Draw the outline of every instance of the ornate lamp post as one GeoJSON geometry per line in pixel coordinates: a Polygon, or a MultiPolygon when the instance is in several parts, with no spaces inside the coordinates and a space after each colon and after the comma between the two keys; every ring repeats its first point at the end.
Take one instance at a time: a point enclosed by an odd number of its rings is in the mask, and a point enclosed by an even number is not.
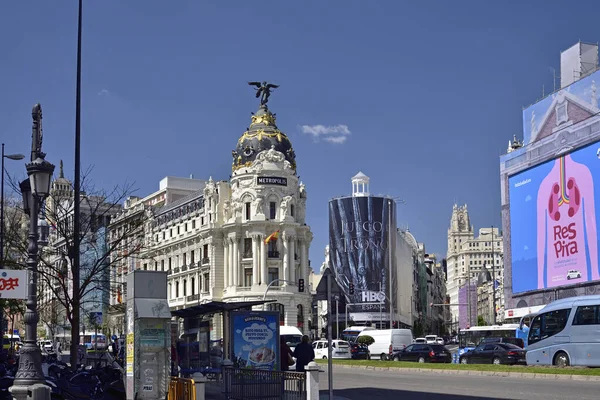
{"type": "Polygon", "coordinates": [[[33,388],[29,386],[46,383],[41,364],[41,351],[37,345],[37,324],[39,320],[37,309],[37,301],[38,227],[38,213],[43,202],[50,192],[51,179],[55,166],[45,160],[45,154],[41,151],[42,141],[42,128],[41,124],[42,114],[41,106],[37,103],[32,110],[33,125],[32,130],[32,139],[31,162],[26,167],[29,178],[20,183],[23,200],[24,211],[29,213],[30,218],[28,238],[28,251],[27,268],[29,273],[28,294],[24,319],[26,330],[24,345],[21,350],[18,370],[14,381],[14,385],[11,389],[14,399],[19,400],[29,399],[28,392],[32,393],[34,399],[43,400],[50,398],[50,389],[44,386],[33,388]]]}

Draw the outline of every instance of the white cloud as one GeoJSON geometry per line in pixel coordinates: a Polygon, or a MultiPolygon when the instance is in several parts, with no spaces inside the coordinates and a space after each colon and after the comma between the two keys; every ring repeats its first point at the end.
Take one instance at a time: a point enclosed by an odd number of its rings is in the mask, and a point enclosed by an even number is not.
{"type": "Polygon", "coordinates": [[[302,133],[311,135],[315,141],[319,141],[320,138],[330,143],[341,144],[345,142],[347,138],[351,133],[347,125],[342,124],[326,126],[324,125],[318,124],[316,125],[302,125],[300,128],[302,133]]]}
{"type": "Polygon", "coordinates": [[[341,144],[345,142],[347,138],[347,136],[329,136],[324,138],[325,141],[336,144],[341,144]]]}
{"type": "Polygon", "coordinates": [[[533,200],[532,199],[531,195],[527,195],[525,199],[526,202],[533,200]]]}
{"type": "Polygon", "coordinates": [[[98,96],[106,96],[110,94],[110,93],[107,89],[103,89],[98,92],[98,96]]]}

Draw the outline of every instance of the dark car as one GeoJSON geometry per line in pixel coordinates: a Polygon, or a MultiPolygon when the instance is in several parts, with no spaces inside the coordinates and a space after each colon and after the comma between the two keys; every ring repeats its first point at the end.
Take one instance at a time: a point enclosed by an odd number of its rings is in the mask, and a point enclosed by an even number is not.
{"type": "Polygon", "coordinates": [[[412,344],[399,351],[395,351],[392,355],[392,360],[403,361],[413,361],[421,363],[430,362],[451,363],[452,359],[451,353],[445,346],[437,344],[412,344]]]}
{"type": "Polygon", "coordinates": [[[370,352],[368,348],[366,345],[354,342],[350,342],[351,352],[351,358],[354,359],[370,359],[370,352]]]}
{"type": "Polygon", "coordinates": [[[478,345],[475,349],[461,355],[459,362],[462,364],[522,364],[526,365],[526,351],[516,345],[508,343],[486,343],[478,345]]]}
{"type": "Polygon", "coordinates": [[[502,343],[507,343],[515,345],[523,349],[524,347],[524,343],[523,339],[514,337],[488,337],[483,339],[482,339],[479,344],[502,343]]]}

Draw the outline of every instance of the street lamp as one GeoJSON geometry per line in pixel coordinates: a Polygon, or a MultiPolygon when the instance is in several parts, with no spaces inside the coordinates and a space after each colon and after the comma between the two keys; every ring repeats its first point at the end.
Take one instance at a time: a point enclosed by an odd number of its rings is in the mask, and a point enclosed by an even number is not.
{"type": "Polygon", "coordinates": [[[28,392],[32,391],[34,399],[50,399],[50,390],[47,386],[43,386],[45,379],[41,364],[41,351],[37,344],[37,325],[39,318],[37,307],[37,296],[38,232],[38,213],[43,202],[50,192],[50,182],[55,167],[44,159],[45,155],[41,150],[42,142],[42,129],[41,125],[42,111],[40,104],[36,104],[33,108],[32,113],[33,120],[31,162],[26,167],[29,179],[21,182],[20,187],[22,193],[24,209],[28,210],[30,218],[29,224],[27,269],[29,273],[28,284],[28,293],[24,318],[26,331],[24,345],[21,351],[18,369],[11,392],[15,400],[24,400],[29,398],[28,392]],[[36,390],[32,390],[31,385],[42,384],[36,390]]]}
{"type": "Polygon", "coordinates": [[[5,158],[13,160],[20,160],[24,158],[24,155],[20,154],[11,154],[5,155],[5,145],[6,144],[2,143],[2,153],[1,170],[0,201],[0,262],[4,267],[4,167],[4,160],[5,158]]]}

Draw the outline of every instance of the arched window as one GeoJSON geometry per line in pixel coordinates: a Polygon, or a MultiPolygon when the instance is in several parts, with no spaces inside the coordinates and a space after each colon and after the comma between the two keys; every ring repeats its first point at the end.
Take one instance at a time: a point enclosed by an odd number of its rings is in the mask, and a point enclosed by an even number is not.
{"type": "Polygon", "coordinates": [[[285,325],[285,309],[283,304],[277,303],[271,303],[267,306],[268,311],[278,311],[280,315],[280,325],[285,325]]]}
{"type": "Polygon", "coordinates": [[[297,327],[301,329],[302,330],[304,326],[304,313],[303,306],[300,304],[298,304],[297,307],[297,327]]]}

